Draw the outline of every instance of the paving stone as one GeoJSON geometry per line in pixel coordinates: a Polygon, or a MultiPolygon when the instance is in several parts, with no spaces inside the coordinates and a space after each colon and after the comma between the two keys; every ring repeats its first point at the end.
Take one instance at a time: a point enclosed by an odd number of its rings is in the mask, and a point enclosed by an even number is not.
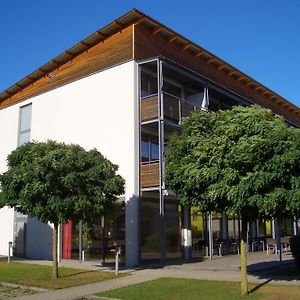
{"type": "MultiPolygon", "coordinates": [[[[189,263],[183,262],[156,269],[150,268],[133,271],[127,276],[85,285],[41,293],[29,296],[15,298],[19,300],[77,300],[90,299],[86,296],[131,285],[145,282],[163,277],[185,278],[194,279],[232,281],[240,282],[240,268],[239,270],[240,257],[236,255],[213,258],[211,261],[207,259],[200,262],[189,263]]],[[[264,253],[251,253],[248,257],[248,265],[251,274],[247,277],[249,282],[258,283],[263,283],[270,280],[271,276],[259,276],[261,269],[276,267],[283,264],[290,264],[292,260],[290,255],[284,255],[282,263],[279,263],[278,255],[267,255],[264,253]]],[[[296,285],[300,286],[300,280],[291,280],[277,279],[275,284],[290,285],[296,285]]],[[[76,267],[75,261],[73,266],[76,267]]]]}

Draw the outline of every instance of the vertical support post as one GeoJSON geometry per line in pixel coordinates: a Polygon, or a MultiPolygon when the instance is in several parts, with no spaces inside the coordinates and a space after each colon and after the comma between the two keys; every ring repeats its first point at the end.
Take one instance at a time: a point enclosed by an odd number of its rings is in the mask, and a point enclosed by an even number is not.
{"type": "Polygon", "coordinates": [[[293,218],[293,235],[297,235],[298,231],[298,223],[297,218],[295,215],[293,218]]]}
{"type": "Polygon", "coordinates": [[[228,218],[226,214],[222,214],[221,221],[221,225],[222,233],[221,231],[222,237],[222,239],[227,240],[228,238],[228,218]]]}
{"type": "Polygon", "coordinates": [[[232,219],[233,225],[233,239],[236,239],[236,224],[235,219],[236,221],[234,214],[232,219]]]}
{"type": "Polygon", "coordinates": [[[101,259],[101,263],[100,261],[101,266],[104,266],[105,264],[105,221],[104,216],[101,216],[101,242],[102,246],[101,259]]]}
{"type": "Polygon", "coordinates": [[[275,219],[272,219],[272,238],[275,239],[276,239],[276,229],[275,226],[276,228],[275,223],[275,219]]]}
{"type": "Polygon", "coordinates": [[[120,247],[118,247],[118,246],[115,242],[115,275],[119,275],[119,259],[120,251],[120,247]]]}
{"type": "Polygon", "coordinates": [[[57,252],[57,257],[58,263],[61,262],[62,254],[62,226],[60,223],[58,226],[58,237],[57,252]]]}
{"type": "Polygon", "coordinates": [[[275,231],[276,247],[276,252],[277,256],[279,253],[279,260],[282,261],[281,240],[280,228],[278,219],[276,218],[274,221],[275,227],[275,231]]]}
{"type": "Polygon", "coordinates": [[[209,255],[210,261],[213,257],[213,240],[212,223],[212,215],[213,214],[209,213],[208,222],[208,228],[209,244],[209,255]]]}
{"type": "Polygon", "coordinates": [[[162,189],[160,189],[160,229],[160,264],[163,266],[165,262],[166,254],[165,235],[165,214],[164,209],[165,211],[164,204],[164,197],[162,189]]]}
{"type": "Polygon", "coordinates": [[[11,260],[12,250],[12,244],[14,243],[10,242],[8,244],[8,262],[9,264],[11,260]]]}
{"type": "Polygon", "coordinates": [[[203,229],[202,238],[204,239],[205,243],[205,254],[208,258],[209,254],[209,243],[208,239],[209,241],[208,234],[208,223],[207,212],[206,212],[204,213],[203,214],[203,229]]]}
{"type": "Polygon", "coordinates": [[[182,250],[183,258],[187,260],[192,258],[192,243],[191,224],[191,220],[190,207],[185,206],[183,207],[182,208],[182,223],[183,227],[182,230],[182,250]]]}
{"type": "Polygon", "coordinates": [[[165,238],[165,220],[164,185],[163,177],[164,161],[164,114],[163,103],[162,84],[163,80],[162,73],[162,61],[157,60],[157,70],[158,74],[157,78],[158,82],[158,102],[159,100],[158,110],[159,120],[158,124],[159,144],[159,158],[160,166],[159,171],[160,185],[159,189],[160,201],[160,256],[160,262],[163,266],[165,262],[166,253],[165,238]]]}
{"type": "Polygon", "coordinates": [[[80,220],[79,223],[79,239],[78,243],[79,245],[78,244],[79,248],[78,246],[79,250],[79,262],[82,262],[82,254],[83,246],[82,231],[82,220],[80,220]]]}

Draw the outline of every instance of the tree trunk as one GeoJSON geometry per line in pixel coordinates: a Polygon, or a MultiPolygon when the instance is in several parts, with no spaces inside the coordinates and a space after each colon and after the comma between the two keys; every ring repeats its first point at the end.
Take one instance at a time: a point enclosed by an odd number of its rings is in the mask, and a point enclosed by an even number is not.
{"type": "Polygon", "coordinates": [[[241,295],[247,295],[248,293],[248,289],[247,270],[247,227],[248,221],[246,218],[242,217],[242,232],[240,244],[241,268],[241,295]]]}
{"type": "Polygon", "coordinates": [[[57,251],[57,240],[58,224],[56,223],[54,223],[53,232],[53,251],[52,249],[53,255],[53,264],[52,275],[52,279],[57,279],[58,277],[58,268],[57,251]]]}

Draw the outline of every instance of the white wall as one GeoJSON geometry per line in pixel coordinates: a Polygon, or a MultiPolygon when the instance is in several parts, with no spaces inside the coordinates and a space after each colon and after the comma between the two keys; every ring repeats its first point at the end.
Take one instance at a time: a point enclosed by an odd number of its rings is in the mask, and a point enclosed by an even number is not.
{"type": "Polygon", "coordinates": [[[126,196],[130,196],[134,186],[133,166],[134,162],[134,104],[135,98],[134,81],[134,69],[135,63],[132,61],[106,70],[64,86],[50,92],[43,94],[32,99],[32,116],[31,139],[39,141],[45,141],[49,139],[67,143],[77,143],[86,149],[90,149],[95,147],[103,154],[114,163],[120,166],[119,172],[126,180],[126,196]]]}
{"type": "MultiPolygon", "coordinates": [[[[4,172],[7,169],[6,164],[6,158],[9,153],[15,148],[17,144],[18,130],[18,123],[19,113],[18,108],[10,107],[4,110],[0,110],[0,169],[0,173],[4,172]]],[[[10,209],[7,207],[0,209],[0,255],[8,255],[8,242],[13,241],[13,231],[14,213],[13,209],[10,209]]]]}
{"type": "MultiPolygon", "coordinates": [[[[0,171],[4,171],[6,167],[4,159],[9,152],[15,148],[17,144],[19,107],[31,102],[32,108],[31,140],[44,141],[50,139],[67,143],[76,143],[87,149],[96,148],[105,156],[120,167],[118,172],[126,181],[125,198],[128,203],[138,196],[137,185],[137,139],[138,125],[137,121],[135,77],[136,71],[136,63],[131,61],[74,82],[5,109],[0,110],[0,128],[7,128],[5,132],[0,133],[1,142],[0,155],[0,171]]],[[[52,240],[51,229],[48,225],[38,226],[36,220],[31,220],[27,225],[27,239],[26,248],[27,256],[33,258],[44,258],[49,259],[49,250],[52,246],[52,240]]],[[[137,264],[138,238],[136,209],[135,204],[132,210],[128,207],[128,214],[126,222],[129,226],[126,235],[126,243],[131,254],[127,258],[129,265],[137,264]]],[[[5,250],[8,240],[12,239],[13,215],[12,210],[2,209],[0,212],[0,254],[6,254],[5,250]],[[4,249],[1,248],[4,243],[4,249]]]]}

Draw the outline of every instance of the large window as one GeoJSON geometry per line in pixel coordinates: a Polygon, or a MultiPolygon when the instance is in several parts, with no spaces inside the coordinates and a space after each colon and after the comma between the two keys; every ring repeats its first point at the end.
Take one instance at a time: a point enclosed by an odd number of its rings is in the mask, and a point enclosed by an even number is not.
{"type": "MultiPolygon", "coordinates": [[[[21,257],[26,255],[26,236],[27,216],[17,212],[15,212],[15,231],[14,240],[15,244],[14,246],[15,250],[14,254],[21,257]]],[[[32,105],[28,103],[28,105],[20,107],[19,118],[19,126],[18,143],[18,147],[30,141],[31,133],[31,117],[32,105]]]]}
{"type": "Polygon", "coordinates": [[[144,98],[158,93],[158,89],[157,68],[157,61],[153,61],[145,64],[142,64],[140,68],[141,72],[141,98],[144,98]]]}
{"type": "Polygon", "coordinates": [[[32,104],[29,104],[20,108],[20,121],[19,134],[19,138],[18,142],[19,146],[25,143],[30,141],[31,131],[31,120],[32,104]]]}

